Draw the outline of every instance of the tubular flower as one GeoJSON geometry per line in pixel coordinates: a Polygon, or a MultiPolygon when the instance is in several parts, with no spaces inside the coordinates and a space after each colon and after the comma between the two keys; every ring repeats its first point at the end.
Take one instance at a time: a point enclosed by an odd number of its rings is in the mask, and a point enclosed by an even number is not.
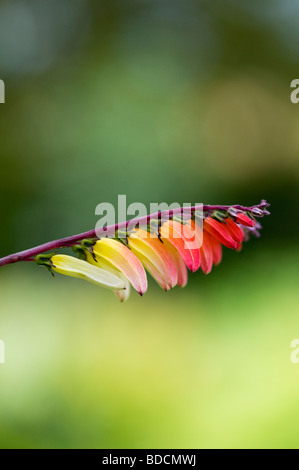
{"type": "Polygon", "coordinates": [[[232,219],[228,218],[226,218],[225,221],[226,226],[225,228],[229,233],[236,243],[241,244],[243,244],[242,243],[244,239],[244,232],[237,223],[235,223],[232,219]]]}
{"type": "Polygon", "coordinates": [[[208,232],[204,231],[203,236],[203,243],[201,249],[201,268],[204,274],[207,274],[211,272],[213,264],[214,256],[213,251],[212,236],[210,236],[208,232]]]}
{"type": "Polygon", "coordinates": [[[86,280],[90,282],[109,289],[117,290],[124,289],[125,285],[123,280],[111,273],[106,270],[99,268],[93,266],[87,262],[77,258],[70,256],[61,254],[63,255],[55,255],[50,258],[51,269],[57,272],[68,276],[80,278],[86,280]]]}
{"type": "Polygon", "coordinates": [[[252,227],[256,226],[255,225],[255,221],[245,214],[243,213],[237,213],[236,218],[236,222],[245,226],[252,227]]]}
{"type": "Polygon", "coordinates": [[[221,263],[222,257],[222,246],[216,239],[211,236],[209,236],[211,244],[212,244],[213,256],[213,265],[217,265],[216,266],[221,263]]]}
{"type": "Polygon", "coordinates": [[[200,245],[200,266],[205,275],[211,272],[213,264],[215,265],[219,264],[222,258],[222,247],[220,243],[212,236],[211,236],[207,230],[202,231],[201,227],[193,220],[189,220],[188,223],[194,232],[197,239],[200,245]]]}
{"type": "Polygon", "coordinates": [[[190,271],[194,272],[194,271],[198,270],[200,263],[200,250],[199,252],[200,245],[194,232],[188,225],[184,225],[176,221],[172,220],[164,223],[160,228],[160,237],[168,247],[170,243],[179,253],[190,271]]]}
{"type": "Polygon", "coordinates": [[[93,231],[53,242],[0,259],[0,266],[23,259],[33,260],[32,256],[38,254],[35,259],[38,264],[46,266],[49,270],[70,276],[80,278],[112,290],[122,302],[128,299],[131,285],[142,296],[148,289],[146,270],[166,292],[176,286],[185,287],[188,279],[188,268],[192,273],[200,268],[204,274],[210,273],[213,267],[221,262],[223,246],[240,251],[244,242],[251,236],[260,236],[261,225],[255,218],[270,214],[267,209],[269,204],[263,199],[259,205],[250,207],[238,206],[204,206],[199,216],[195,205],[184,219],[184,223],[178,222],[173,212],[183,214],[183,209],[172,211],[165,219],[165,214],[155,213],[152,221],[150,217],[139,218],[139,228],[130,231],[126,222],[117,226],[118,234],[124,227],[125,237],[122,241],[115,238],[104,238],[96,239],[93,231]],[[64,246],[71,246],[84,260],[61,254],[42,254],[49,250],[64,246]],[[82,241],[81,245],[74,245],[78,241],[82,241]],[[84,239],[87,233],[90,238],[84,239]],[[44,252],[39,248],[45,248],[44,252]]]}
{"type": "Polygon", "coordinates": [[[164,244],[166,245],[167,249],[171,256],[175,266],[177,273],[177,284],[179,287],[183,287],[187,284],[188,278],[188,273],[186,265],[178,250],[170,243],[167,243],[167,240],[164,240],[164,244]]]}
{"type": "Polygon", "coordinates": [[[121,302],[122,302],[126,301],[129,297],[130,293],[130,283],[128,279],[124,276],[122,272],[118,270],[113,268],[109,263],[99,258],[96,262],[93,256],[90,252],[86,252],[86,260],[90,263],[97,267],[107,271],[111,273],[118,278],[123,281],[124,285],[124,289],[120,290],[114,290],[115,295],[118,297],[121,302]]]}
{"type": "MultiPolygon", "coordinates": [[[[107,238],[104,238],[97,241],[92,248],[93,255],[96,262],[103,262],[107,265],[121,272],[137,291],[141,296],[147,291],[147,277],[141,262],[128,247],[116,240],[107,238]]],[[[90,256],[88,261],[91,261],[90,256]]]]}
{"type": "Polygon", "coordinates": [[[200,257],[200,266],[203,272],[207,274],[212,270],[213,260],[213,251],[211,242],[207,231],[203,232],[200,226],[193,220],[188,220],[187,223],[190,227],[193,232],[194,232],[196,240],[198,241],[200,257]]]}
{"type": "Polygon", "coordinates": [[[163,289],[167,291],[175,286],[178,281],[177,271],[172,257],[170,253],[158,237],[157,235],[148,232],[142,229],[138,229],[128,237],[128,246],[132,251],[141,261],[147,270],[163,289]]]}
{"type": "Polygon", "coordinates": [[[204,220],[203,225],[204,231],[206,231],[222,244],[227,247],[235,249],[237,246],[236,242],[232,237],[229,232],[224,223],[221,223],[211,217],[208,217],[204,220]]]}

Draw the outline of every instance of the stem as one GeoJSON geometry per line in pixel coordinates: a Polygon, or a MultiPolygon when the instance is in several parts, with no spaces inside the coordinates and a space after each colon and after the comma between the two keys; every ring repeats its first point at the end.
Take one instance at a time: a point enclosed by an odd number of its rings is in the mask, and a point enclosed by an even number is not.
{"type": "MultiPolygon", "coordinates": [[[[96,233],[95,229],[75,235],[51,241],[35,247],[6,256],[0,259],[0,266],[15,263],[21,261],[33,261],[34,257],[45,252],[65,247],[70,247],[86,238],[98,238],[102,235],[108,235],[118,230],[125,230],[130,222],[139,222],[140,225],[145,225],[152,219],[156,219],[165,216],[171,217],[177,214],[181,214],[185,210],[191,210],[191,212],[198,210],[202,210],[208,213],[215,211],[227,211],[230,207],[241,211],[252,212],[253,209],[258,208],[264,211],[264,209],[269,205],[264,201],[259,205],[248,207],[237,205],[200,205],[189,207],[182,207],[171,210],[153,213],[143,217],[139,217],[117,224],[104,227],[96,233]]],[[[266,214],[267,210],[263,213],[266,214]]]]}

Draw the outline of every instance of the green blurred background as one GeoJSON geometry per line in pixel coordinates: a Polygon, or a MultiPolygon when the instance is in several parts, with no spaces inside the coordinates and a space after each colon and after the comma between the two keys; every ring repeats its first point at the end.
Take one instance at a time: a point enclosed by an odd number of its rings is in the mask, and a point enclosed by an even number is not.
{"type": "Polygon", "coordinates": [[[127,304],[119,304],[111,293],[81,281],[50,274],[30,263],[7,266],[0,269],[0,337],[6,344],[6,364],[0,364],[0,448],[58,448],[63,447],[132,448],[299,447],[299,366],[290,362],[290,342],[299,336],[298,248],[299,106],[290,102],[291,80],[298,78],[299,2],[290,0],[239,1],[159,0],[9,0],[0,2],[0,76],[6,83],[6,103],[0,106],[0,164],[1,256],[51,240],[95,227],[95,206],[101,202],[117,202],[117,194],[126,194],[129,202],[175,202],[232,203],[255,204],[265,197],[271,204],[271,216],[263,220],[262,239],[249,241],[242,253],[225,251],[223,263],[208,276],[193,274],[187,287],[165,294],[151,281],[148,293],[142,299],[134,292],[127,304]]]}

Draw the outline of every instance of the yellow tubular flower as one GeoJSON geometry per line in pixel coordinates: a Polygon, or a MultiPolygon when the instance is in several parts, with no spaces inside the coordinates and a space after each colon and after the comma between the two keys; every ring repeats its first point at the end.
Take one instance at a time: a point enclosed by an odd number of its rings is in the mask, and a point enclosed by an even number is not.
{"type": "Polygon", "coordinates": [[[115,269],[121,272],[138,292],[141,296],[145,293],[148,287],[146,274],[141,262],[129,248],[117,240],[106,238],[98,240],[93,246],[92,249],[97,262],[103,262],[115,269]]]}
{"type": "Polygon", "coordinates": [[[146,230],[141,229],[137,229],[128,236],[128,244],[131,250],[135,253],[152,276],[165,291],[167,291],[177,285],[178,277],[175,264],[171,255],[165,246],[156,235],[148,233],[146,230]]]}
{"type": "Polygon", "coordinates": [[[51,267],[53,271],[69,276],[80,278],[105,288],[116,290],[125,290],[125,282],[119,277],[106,270],[94,266],[87,262],[74,257],[61,254],[63,255],[55,255],[51,257],[51,267]]]}
{"type": "Polygon", "coordinates": [[[114,268],[113,268],[111,264],[103,260],[104,259],[97,258],[96,262],[91,254],[92,253],[85,251],[86,256],[86,260],[91,264],[107,271],[118,277],[124,282],[124,286],[125,286],[123,290],[115,290],[114,292],[115,294],[120,300],[122,302],[126,301],[129,297],[130,293],[130,283],[126,277],[122,274],[122,272],[114,268]]]}

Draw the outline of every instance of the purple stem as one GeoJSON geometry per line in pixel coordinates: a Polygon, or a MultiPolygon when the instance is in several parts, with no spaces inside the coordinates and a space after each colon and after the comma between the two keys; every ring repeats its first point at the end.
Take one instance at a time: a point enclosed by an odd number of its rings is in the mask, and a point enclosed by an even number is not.
{"type": "Polygon", "coordinates": [[[223,211],[227,211],[230,207],[242,211],[251,212],[255,208],[262,209],[263,214],[267,214],[266,207],[270,206],[264,200],[259,205],[248,207],[237,205],[199,205],[191,207],[181,207],[176,209],[154,213],[143,217],[137,218],[103,228],[102,230],[97,230],[97,235],[94,229],[86,232],[71,236],[48,242],[38,246],[19,252],[7,256],[0,259],[0,266],[15,263],[21,261],[33,261],[35,256],[46,252],[65,247],[69,247],[87,238],[97,238],[103,234],[108,235],[118,230],[125,230],[127,226],[132,220],[136,223],[138,222],[142,225],[146,225],[150,220],[165,216],[171,217],[177,214],[181,214],[185,210],[190,210],[193,212],[197,210],[203,210],[204,212],[223,211]]]}

